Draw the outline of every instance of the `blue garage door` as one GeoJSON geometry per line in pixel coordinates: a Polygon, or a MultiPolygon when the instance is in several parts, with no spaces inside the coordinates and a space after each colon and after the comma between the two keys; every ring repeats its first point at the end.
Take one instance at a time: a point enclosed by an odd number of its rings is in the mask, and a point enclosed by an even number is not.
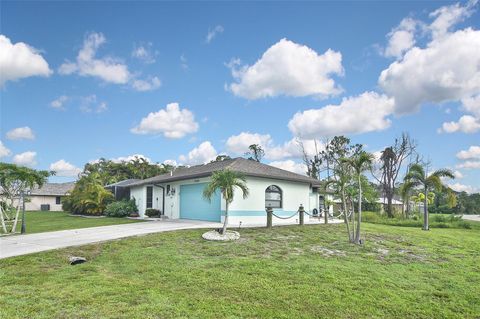
{"type": "Polygon", "coordinates": [[[221,202],[220,195],[218,192],[212,197],[211,202],[203,198],[203,191],[207,183],[200,183],[202,184],[180,185],[180,218],[189,219],[221,222],[221,202]]]}

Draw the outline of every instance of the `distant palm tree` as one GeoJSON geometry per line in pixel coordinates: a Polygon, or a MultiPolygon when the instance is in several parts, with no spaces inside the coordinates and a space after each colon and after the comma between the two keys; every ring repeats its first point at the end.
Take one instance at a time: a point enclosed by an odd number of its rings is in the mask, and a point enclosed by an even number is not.
{"type": "Polygon", "coordinates": [[[357,244],[360,243],[360,231],[362,208],[362,187],[361,178],[364,171],[368,170],[371,166],[374,159],[373,155],[367,152],[363,151],[350,158],[343,159],[343,161],[347,163],[353,170],[356,176],[359,190],[358,195],[358,210],[356,228],[355,236],[353,241],[357,244]]]}
{"type": "Polygon", "coordinates": [[[441,191],[443,186],[441,179],[441,177],[447,177],[453,179],[455,178],[453,172],[447,169],[440,169],[433,172],[432,174],[428,175],[423,166],[419,164],[412,164],[409,170],[405,177],[406,183],[406,188],[411,189],[415,187],[422,187],[424,196],[424,219],[423,230],[429,230],[428,209],[429,196],[429,192],[434,190],[441,191]]]}
{"type": "Polygon", "coordinates": [[[208,185],[204,188],[203,193],[204,198],[210,200],[216,192],[219,189],[225,201],[226,205],[224,222],[222,231],[222,235],[226,233],[228,222],[228,213],[229,205],[233,202],[234,196],[234,191],[236,187],[240,188],[243,194],[243,199],[247,198],[249,194],[249,190],[246,184],[246,179],[244,175],[233,171],[228,169],[214,172],[208,185]]]}

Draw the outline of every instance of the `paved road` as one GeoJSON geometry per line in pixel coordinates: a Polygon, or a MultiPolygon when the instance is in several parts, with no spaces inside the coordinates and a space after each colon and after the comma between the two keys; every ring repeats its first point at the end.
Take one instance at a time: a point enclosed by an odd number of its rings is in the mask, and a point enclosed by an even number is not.
{"type": "Polygon", "coordinates": [[[480,215],[463,215],[462,218],[463,219],[465,220],[476,221],[480,222],[480,215]]]}
{"type": "Polygon", "coordinates": [[[127,237],[147,234],[185,229],[206,228],[216,228],[221,227],[221,223],[187,220],[164,220],[162,221],[153,221],[138,223],[95,227],[79,229],[50,232],[22,235],[9,236],[0,238],[0,259],[10,257],[66,247],[75,246],[105,241],[127,237]]]}

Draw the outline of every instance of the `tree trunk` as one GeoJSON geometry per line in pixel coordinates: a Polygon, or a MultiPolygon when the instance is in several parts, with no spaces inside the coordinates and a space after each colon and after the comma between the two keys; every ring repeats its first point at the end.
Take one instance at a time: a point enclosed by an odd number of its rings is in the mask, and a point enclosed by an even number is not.
{"type": "Polygon", "coordinates": [[[358,206],[357,222],[356,229],[355,243],[358,244],[360,243],[360,227],[361,223],[362,205],[362,191],[360,175],[358,177],[359,187],[358,206]]]}
{"type": "Polygon", "coordinates": [[[7,233],[7,230],[5,222],[5,218],[3,212],[3,208],[0,204],[0,216],[2,229],[4,233],[7,233]]]}
{"type": "Polygon", "coordinates": [[[429,230],[429,224],[428,207],[428,197],[427,199],[428,190],[426,186],[425,185],[424,192],[425,196],[424,203],[424,221],[423,230],[429,230]]]}
{"type": "Polygon", "coordinates": [[[11,233],[14,233],[16,229],[18,221],[19,214],[20,208],[20,203],[18,203],[15,216],[13,225],[12,226],[11,233]]]}
{"type": "Polygon", "coordinates": [[[387,216],[390,218],[394,217],[393,216],[392,197],[394,196],[389,192],[386,193],[387,199],[387,216]]]}
{"type": "Polygon", "coordinates": [[[228,220],[228,208],[229,204],[226,200],[226,206],[224,222],[222,232],[223,235],[225,235],[227,230],[228,220]]]}
{"type": "Polygon", "coordinates": [[[352,237],[350,231],[348,219],[347,215],[347,211],[345,195],[344,190],[342,190],[342,203],[344,214],[344,221],[346,225],[348,235],[349,239],[349,242],[352,242],[352,237]]]}

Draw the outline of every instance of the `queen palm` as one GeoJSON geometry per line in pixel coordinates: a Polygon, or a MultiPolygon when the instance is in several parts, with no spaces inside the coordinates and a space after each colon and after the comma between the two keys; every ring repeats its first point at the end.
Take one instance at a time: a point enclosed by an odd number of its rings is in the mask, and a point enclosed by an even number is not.
{"type": "Polygon", "coordinates": [[[374,158],[372,154],[363,151],[350,158],[343,159],[342,161],[346,162],[350,166],[354,172],[356,176],[359,190],[358,195],[358,210],[356,227],[355,236],[353,241],[357,244],[360,243],[360,231],[362,208],[362,187],[361,178],[364,171],[368,170],[371,166],[374,158]]]}
{"type": "Polygon", "coordinates": [[[212,175],[211,180],[203,190],[203,194],[204,198],[210,200],[219,189],[225,201],[225,215],[223,227],[222,234],[226,234],[227,227],[228,223],[228,212],[229,206],[232,202],[234,198],[234,193],[236,186],[242,191],[244,200],[249,194],[249,190],[246,184],[246,179],[244,175],[233,171],[228,169],[215,172],[212,175]]]}
{"type": "Polygon", "coordinates": [[[423,230],[429,230],[428,210],[429,196],[429,192],[434,190],[441,191],[443,186],[441,179],[443,177],[454,179],[454,175],[452,171],[447,169],[440,169],[435,171],[429,175],[425,170],[423,166],[419,164],[412,164],[408,172],[405,177],[406,183],[406,187],[410,189],[416,187],[420,187],[423,189],[424,211],[424,219],[423,230]]]}

